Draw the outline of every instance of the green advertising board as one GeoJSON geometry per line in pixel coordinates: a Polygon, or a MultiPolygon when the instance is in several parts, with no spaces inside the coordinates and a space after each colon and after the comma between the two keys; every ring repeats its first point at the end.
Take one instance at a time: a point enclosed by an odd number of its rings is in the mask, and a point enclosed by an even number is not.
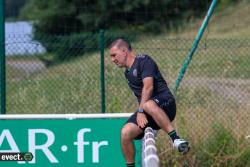
{"type": "MultiPolygon", "coordinates": [[[[48,115],[46,117],[37,115],[29,117],[25,117],[25,115],[19,115],[18,118],[6,115],[0,117],[0,154],[13,152],[20,153],[32,153],[33,157],[32,161],[0,161],[0,166],[9,167],[35,166],[36,167],[52,166],[59,167],[109,167],[125,167],[125,161],[122,155],[120,144],[120,131],[123,125],[126,121],[129,114],[127,116],[123,114],[122,116],[109,114],[102,114],[96,115],[89,114],[87,115],[80,115],[74,116],[66,115],[62,115],[55,117],[48,115]]],[[[141,152],[140,143],[139,140],[136,144],[136,166],[140,166],[140,162],[141,152]]],[[[6,154],[1,158],[6,160],[6,154]]]]}

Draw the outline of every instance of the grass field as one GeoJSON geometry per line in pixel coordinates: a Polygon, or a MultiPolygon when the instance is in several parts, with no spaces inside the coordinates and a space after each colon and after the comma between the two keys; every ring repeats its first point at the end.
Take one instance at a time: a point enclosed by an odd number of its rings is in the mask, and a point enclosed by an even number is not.
{"type": "MultiPolygon", "coordinates": [[[[212,166],[235,166],[241,157],[250,165],[250,160],[243,156],[248,154],[250,140],[245,140],[244,136],[250,135],[250,102],[250,38],[246,38],[250,33],[250,17],[249,13],[250,3],[245,1],[238,5],[230,7],[222,12],[216,11],[209,26],[209,33],[206,31],[207,38],[203,38],[182,83],[177,95],[177,101],[178,111],[175,125],[180,134],[191,141],[193,148],[190,154],[186,157],[181,157],[173,153],[168,138],[161,130],[158,137],[158,150],[163,166],[169,165],[184,166],[211,166],[209,163],[203,165],[201,161],[207,161],[211,160],[212,166]],[[211,150],[201,149],[200,145],[206,146],[206,141],[214,142],[218,139],[210,138],[217,135],[221,141],[227,141],[220,138],[220,133],[233,139],[228,141],[229,145],[233,145],[236,149],[229,147],[229,151],[225,150],[225,154],[211,150]],[[206,157],[210,160],[201,159],[206,157]]],[[[94,53],[78,59],[28,74],[21,68],[15,68],[7,63],[7,114],[33,114],[40,113],[44,114],[55,113],[100,113],[100,53],[94,53]]],[[[183,28],[158,36],[141,37],[133,45],[137,53],[148,53],[156,60],[162,73],[169,83],[170,88],[174,87],[179,70],[191,46],[201,20],[195,20],[195,22],[189,23],[183,28]]],[[[105,55],[106,108],[107,112],[133,112],[137,107],[136,100],[132,93],[129,89],[123,75],[123,70],[115,67],[111,62],[106,50],[105,55]]],[[[31,61],[16,58],[6,61],[31,61]]],[[[222,150],[228,146],[224,145],[218,147],[222,150]]]]}
{"type": "MultiPolygon", "coordinates": [[[[250,8],[248,0],[243,1],[245,0],[241,1],[241,3],[235,4],[230,6],[225,9],[216,8],[214,13],[210,21],[208,29],[204,35],[208,35],[208,38],[245,38],[249,36],[250,34],[250,30],[249,32],[250,26],[249,12],[250,8]]],[[[194,37],[203,20],[203,18],[201,19],[196,20],[191,18],[190,22],[185,23],[185,26],[182,26],[177,29],[170,30],[170,32],[168,36],[187,38],[194,37]]]]}

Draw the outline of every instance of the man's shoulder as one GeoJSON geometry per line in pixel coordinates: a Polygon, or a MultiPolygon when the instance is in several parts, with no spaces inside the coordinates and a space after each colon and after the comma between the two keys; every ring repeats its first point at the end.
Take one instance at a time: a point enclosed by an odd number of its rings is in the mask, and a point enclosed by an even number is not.
{"type": "Polygon", "coordinates": [[[138,54],[137,53],[136,58],[141,59],[143,59],[149,56],[145,54],[138,54]]]}
{"type": "Polygon", "coordinates": [[[152,60],[152,59],[149,55],[143,54],[139,54],[135,57],[140,61],[152,60]]]}
{"type": "Polygon", "coordinates": [[[148,56],[150,55],[140,54],[139,56],[139,54],[135,57],[137,57],[137,61],[140,62],[138,63],[142,65],[146,63],[151,63],[155,64],[155,62],[152,57],[148,56]]]}

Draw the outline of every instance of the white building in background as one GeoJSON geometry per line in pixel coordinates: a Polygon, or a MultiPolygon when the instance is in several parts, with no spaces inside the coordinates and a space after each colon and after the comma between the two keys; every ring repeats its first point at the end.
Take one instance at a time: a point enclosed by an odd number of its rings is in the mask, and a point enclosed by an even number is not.
{"type": "Polygon", "coordinates": [[[14,55],[16,56],[20,55],[20,56],[24,55],[28,55],[41,54],[47,51],[45,49],[38,41],[33,40],[33,32],[32,23],[23,21],[18,21],[20,22],[9,22],[5,23],[5,52],[6,56],[10,56],[14,55]]]}

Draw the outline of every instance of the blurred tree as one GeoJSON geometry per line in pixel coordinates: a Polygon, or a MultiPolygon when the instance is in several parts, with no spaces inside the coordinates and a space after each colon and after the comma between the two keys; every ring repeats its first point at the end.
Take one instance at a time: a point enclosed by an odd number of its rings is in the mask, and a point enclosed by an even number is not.
{"type": "Polygon", "coordinates": [[[181,18],[188,18],[198,12],[199,13],[207,7],[206,1],[188,0],[156,0],[158,1],[152,0],[104,0],[100,1],[96,0],[32,0],[28,0],[26,6],[23,8],[21,17],[37,21],[35,24],[36,31],[44,34],[69,34],[84,31],[95,31],[101,28],[109,29],[110,28],[131,28],[135,29],[139,27],[143,29],[144,25],[153,21],[155,26],[156,25],[168,26],[170,22],[174,21],[181,18]]]}
{"type": "MultiPolygon", "coordinates": [[[[188,18],[193,14],[188,14],[188,11],[198,11],[194,8],[198,7],[192,5],[195,0],[156,0],[106,0],[28,0],[21,12],[20,18],[28,19],[33,21],[35,39],[40,41],[49,53],[54,53],[53,62],[58,62],[70,59],[82,55],[86,52],[90,52],[98,48],[98,34],[96,34],[100,28],[107,29],[112,29],[112,38],[116,36],[128,38],[128,32],[134,31],[141,32],[149,32],[155,34],[160,33],[162,29],[173,21],[183,18],[188,18]]],[[[199,1],[196,3],[201,9],[207,7],[199,1]]]]}
{"type": "MultiPolygon", "coordinates": [[[[46,48],[47,52],[56,53],[55,61],[59,61],[78,56],[97,48],[96,43],[98,43],[98,35],[96,33],[100,29],[111,29],[115,32],[122,31],[123,34],[132,31],[156,34],[160,33],[164,29],[169,26],[179,26],[184,18],[186,20],[191,19],[189,18],[204,16],[201,14],[206,12],[212,0],[140,0],[28,0],[21,12],[21,18],[32,20],[35,30],[35,38],[41,42],[46,48]],[[83,32],[87,33],[87,38],[83,38],[83,32]]],[[[121,36],[121,32],[119,32],[117,36],[121,36]]],[[[222,0],[226,2],[231,0],[222,0]]]]}
{"type": "Polygon", "coordinates": [[[20,9],[22,8],[25,3],[26,0],[5,0],[5,17],[8,18],[16,18],[19,14],[20,9]]]}

